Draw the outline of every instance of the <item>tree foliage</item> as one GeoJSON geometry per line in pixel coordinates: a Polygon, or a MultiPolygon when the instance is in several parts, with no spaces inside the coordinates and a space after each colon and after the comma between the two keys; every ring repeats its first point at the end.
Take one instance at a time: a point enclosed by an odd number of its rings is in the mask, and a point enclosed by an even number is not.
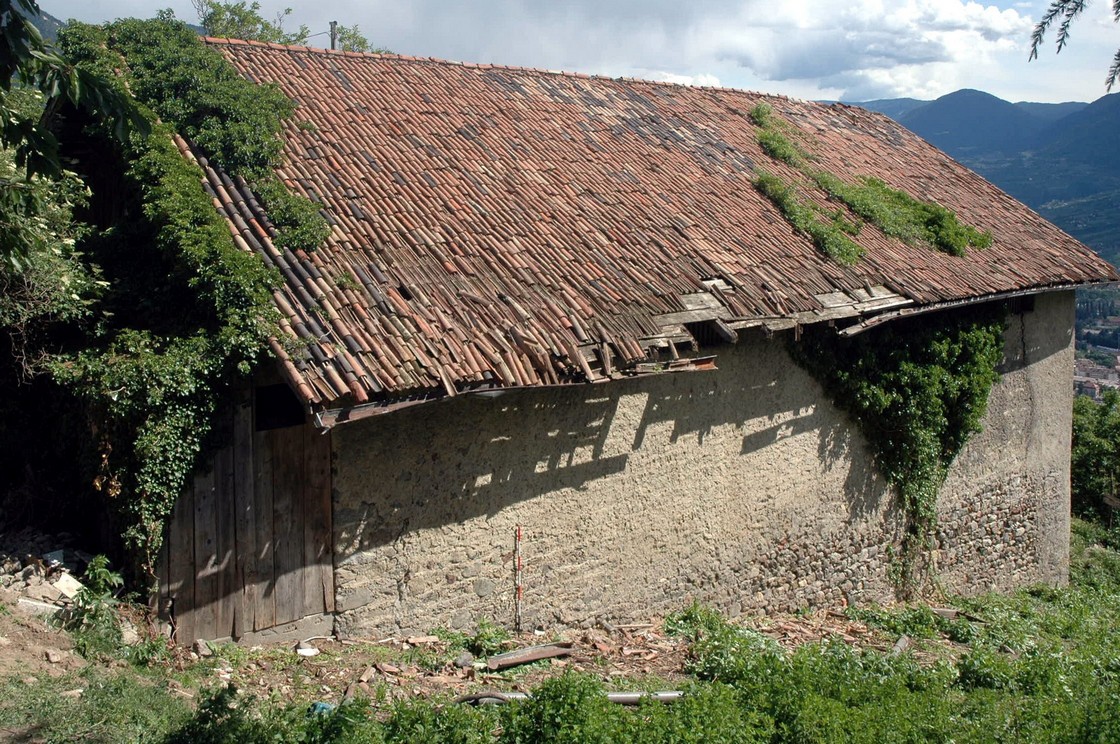
{"type": "MultiPolygon", "coordinates": [[[[53,378],[82,402],[97,438],[98,461],[93,482],[114,503],[137,568],[151,576],[168,516],[201,459],[231,383],[268,355],[267,339],[277,332],[270,292],[279,278],[255,256],[239,249],[202,185],[202,172],[182,157],[171,135],[181,133],[230,176],[250,182],[267,206],[280,205],[277,244],[311,248],[321,240],[326,226],[314,205],[286,190],[273,174],[282,157],[278,133],[295,108],[274,86],[258,86],[240,77],[217,51],[206,47],[186,25],[166,15],[150,20],[127,19],[100,26],[71,23],[60,36],[60,48],[84,70],[122,70],[118,85],[128,90],[161,121],[146,140],[129,138],[120,149],[116,166],[124,173],[116,220],[86,241],[102,264],[109,286],[98,327],[80,343],[52,356],[50,367],[53,378]]],[[[101,122],[91,118],[82,134],[96,143],[106,136],[101,122]]]]}
{"type": "MultiPolygon", "coordinates": [[[[74,172],[64,171],[56,178],[35,177],[27,178],[18,166],[13,151],[0,149],[0,179],[21,202],[18,208],[0,207],[0,231],[8,235],[18,234],[22,246],[17,265],[13,262],[0,262],[0,334],[5,335],[16,379],[26,381],[39,372],[47,356],[45,338],[52,326],[88,317],[94,302],[104,285],[98,278],[97,268],[84,264],[75,244],[88,233],[88,227],[75,219],[74,211],[85,206],[90,191],[74,172]]],[[[42,96],[25,90],[17,109],[42,110],[42,96]]]]}
{"type": "Polygon", "coordinates": [[[215,0],[192,0],[200,23],[209,36],[261,41],[285,44],[305,45],[310,35],[310,29],[305,25],[301,25],[296,32],[286,32],[283,27],[285,18],[291,14],[292,8],[286,8],[280,12],[270,21],[261,14],[261,6],[259,2],[246,3],[242,0],[235,2],[219,2],[215,0]]]}
{"type": "Polygon", "coordinates": [[[1106,390],[1100,404],[1085,396],[1080,396],[1074,401],[1071,461],[1071,497],[1074,512],[1081,515],[1102,514],[1105,509],[1104,499],[1106,495],[1120,495],[1120,391],[1106,390]]]}
{"type": "MultiPolygon", "coordinates": [[[[1056,43],[1057,50],[1059,54],[1069,41],[1071,24],[1088,6],[1090,0],[1053,0],[1033,31],[1031,41],[1030,61],[1037,58],[1039,49],[1044,42],[1046,33],[1056,24],[1058,28],[1056,43]]],[[[1109,93],[1120,77],[1120,49],[1115,54],[1105,80],[1106,89],[1109,93]]],[[[1112,0],[1111,9],[1113,20],[1120,23],[1120,0],[1112,0]]]]}
{"type": "Polygon", "coordinates": [[[64,175],[58,153],[59,144],[51,128],[52,119],[62,105],[68,104],[80,110],[95,111],[108,122],[116,138],[123,138],[132,130],[146,132],[147,124],[127,95],[102,76],[68,63],[47,48],[30,18],[38,16],[40,11],[34,0],[0,0],[0,147],[8,151],[21,173],[9,171],[0,176],[0,261],[17,270],[25,268],[32,254],[42,249],[40,237],[36,233],[37,216],[49,206],[42,200],[43,191],[33,183],[36,178],[58,179],[64,175]],[[14,99],[21,89],[37,90],[42,94],[41,105],[30,107],[18,105],[14,99]]]}

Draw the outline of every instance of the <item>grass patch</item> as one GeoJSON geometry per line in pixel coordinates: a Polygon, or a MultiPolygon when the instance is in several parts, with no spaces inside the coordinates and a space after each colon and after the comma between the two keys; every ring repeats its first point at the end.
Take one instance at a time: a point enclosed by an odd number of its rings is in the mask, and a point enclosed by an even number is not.
{"type": "MultiPolygon", "coordinates": [[[[748,115],[758,129],[756,136],[761,149],[769,157],[797,169],[809,178],[832,199],[840,202],[862,219],[875,225],[886,234],[912,245],[923,244],[954,256],[963,256],[968,248],[982,249],[991,245],[992,235],[961,222],[952,211],[936,203],[922,201],[873,177],[860,177],[857,184],[847,183],[831,173],[813,167],[809,164],[813,156],[791,140],[787,133],[792,128],[775,115],[769,104],[757,104],[748,115]]],[[[841,233],[858,234],[858,226],[844,219],[839,212],[828,222],[819,219],[795,194],[792,186],[758,169],[754,185],[779,208],[785,218],[798,230],[810,236],[816,246],[827,255],[841,263],[851,265],[863,255],[863,248],[847,246],[841,233]],[[847,229],[844,224],[854,225],[854,231],[847,229]]]]}
{"type": "Polygon", "coordinates": [[[169,693],[159,677],[140,674],[131,669],[109,669],[90,666],[78,673],[37,681],[30,685],[15,678],[0,682],[0,728],[21,733],[14,740],[57,742],[76,741],[113,743],[118,742],[159,742],[164,733],[189,720],[191,712],[184,700],[169,693]],[[81,690],[80,695],[70,691],[81,690]]]}
{"type": "Polygon", "coordinates": [[[809,173],[815,183],[831,197],[842,202],[861,218],[875,225],[887,235],[898,238],[911,245],[926,244],[953,256],[964,256],[968,248],[984,249],[991,245],[992,235],[960,222],[955,213],[938,204],[918,200],[903,191],[889,186],[881,180],[873,177],[860,177],[858,184],[850,184],[825,171],[814,170],[809,173]]]}
{"type": "Polygon", "coordinates": [[[787,221],[798,231],[808,236],[816,248],[842,265],[854,265],[865,253],[864,249],[849,237],[852,229],[851,223],[845,220],[839,212],[827,216],[799,197],[796,188],[775,175],[758,170],[753,181],[755,188],[772,202],[787,221]]]}

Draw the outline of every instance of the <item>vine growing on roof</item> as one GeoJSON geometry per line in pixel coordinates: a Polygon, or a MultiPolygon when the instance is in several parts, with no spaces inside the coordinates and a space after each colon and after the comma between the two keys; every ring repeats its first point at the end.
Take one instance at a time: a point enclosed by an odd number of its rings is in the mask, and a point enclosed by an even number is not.
{"type": "Polygon", "coordinates": [[[189,28],[166,13],[153,20],[124,20],[100,26],[71,23],[59,35],[60,50],[75,64],[107,75],[146,108],[154,126],[148,138],[131,137],[115,148],[105,136],[105,124],[93,117],[68,122],[72,141],[84,143],[87,174],[102,221],[82,245],[86,256],[100,266],[109,288],[83,338],[50,361],[51,375],[82,402],[98,442],[95,486],[110,497],[123,521],[124,540],[141,572],[153,578],[166,522],[178,496],[186,488],[212,433],[229,384],[267,356],[267,339],[278,330],[270,293],[280,279],[257,258],[238,249],[202,184],[202,171],[181,156],[171,137],[175,131],[188,138],[229,175],[246,178],[275,218],[279,246],[311,249],[325,238],[327,228],[315,205],[290,193],[272,174],[281,159],[280,129],[295,108],[274,86],[257,86],[241,78],[217,51],[207,48],[189,28]],[[124,173],[119,183],[95,169],[124,173]]]}
{"type": "MultiPolygon", "coordinates": [[[[992,243],[992,235],[961,222],[953,212],[936,203],[922,201],[873,177],[861,176],[855,184],[844,181],[833,174],[812,165],[813,157],[789,138],[791,127],[776,116],[768,104],[759,104],[750,111],[750,118],[758,128],[757,138],[762,149],[768,156],[800,171],[833,200],[840,202],[860,218],[875,225],[886,235],[900,239],[911,245],[927,245],[950,255],[963,256],[969,247],[984,249],[992,243]]],[[[859,233],[859,225],[846,219],[842,210],[829,212],[798,196],[795,186],[760,168],[754,180],[755,187],[772,201],[787,220],[799,231],[809,236],[819,250],[842,264],[853,265],[865,252],[847,236],[859,233]]]]}
{"type": "Polygon", "coordinates": [[[999,377],[997,368],[1002,359],[1005,315],[1003,308],[986,307],[901,320],[847,339],[826,328],[809,327],[798,342],[790,341],[791,356],[820,382],[835,403],[855,420],[870,447],[878,469],[896,493],[905,520],[904,534],[897,557],[896,586],[904,596],[912,595],[920,585],[919,560],[931,546],[937,519],[937,498],[951,464],[971,436],[979,430],[991,389],[999,377]]]}

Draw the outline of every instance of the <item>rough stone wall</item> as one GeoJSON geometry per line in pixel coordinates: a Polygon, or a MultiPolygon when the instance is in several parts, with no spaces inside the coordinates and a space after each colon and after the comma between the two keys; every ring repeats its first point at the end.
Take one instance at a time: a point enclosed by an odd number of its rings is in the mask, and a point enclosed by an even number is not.
{"type": "MultiPolygon", "coordinates": [[[[891,599],[888,547],[897,542],[901,520],[859,434],[784,351],[784,340],[746,334],[737,346],[720,348],[718,372],[669,375],[605,385],[508,393],[492,399],[466,396],[343,426],[334,431],[337,626],[344,633],[419,631],[443,625],[466,629],[484,616],[506,624],[512,619],[514,533],[523,525],[524,615],[526,626],[641,621],[698,599],[732,613],[891,599]]],[[[1038,297],[1035,311],[1011,319],[1004,378],[994,391],[984,434],[968,446],[954,469],[943,498],[940,567],[948,588],[969,591],[1064,578],[1068,557],[1068,483],[1072,292],[1038,297]]]]}
{"type": "Polygon", "coordinates": [[[1071,440],[1074,292],[1059,292],[1036,296],[1033,311],[1010,316],[1001,382],[993,389],[982,431],[967,444],[943,488],[939,503],[940,583],[951,592],[974,594],[989,590],[1004,590],[1037,582],[1063,585],[1069,577],[1070,453],[1071,440]]]}

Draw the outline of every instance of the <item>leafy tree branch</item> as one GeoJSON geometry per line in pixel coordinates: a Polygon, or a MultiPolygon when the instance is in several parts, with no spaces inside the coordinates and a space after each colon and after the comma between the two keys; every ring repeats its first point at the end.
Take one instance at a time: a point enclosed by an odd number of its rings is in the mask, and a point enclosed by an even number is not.
{"type": "MultiPolygon", "coordinates": [[[[1037,59],[1039,49],[1044,42],[1046,33],[1056,24],[1057,28],[1056,49],[1059,54],[1069,42],[1071,24],[1089,6],[1089,0],[1053,0],[1048,8],[1032,32],[1029,60],[1037,59]]],[[[1120,49],[1114,56],[1105,80],[1106,89],[1109,93],[1120,77],[1120,49]]],[[[1120,23],[1120,0],[1111,0],[1111,9],[1113,20],[1120,23]]]]}
{"type": "Polygon", "coordinates": [[[285,18],[291,14],[292,8],[286,8],[280,12],[270,21],[261,14],[261,6],[259,2],[219,2],[215,0],[192,0],[192,4],[196,11],[200,23],[209,36],[261,41],[292,45],[304,45],[310,36],[310,29],[305,25],[301,25],[296,32],[286,32],[283,27],[285,18]]]}

